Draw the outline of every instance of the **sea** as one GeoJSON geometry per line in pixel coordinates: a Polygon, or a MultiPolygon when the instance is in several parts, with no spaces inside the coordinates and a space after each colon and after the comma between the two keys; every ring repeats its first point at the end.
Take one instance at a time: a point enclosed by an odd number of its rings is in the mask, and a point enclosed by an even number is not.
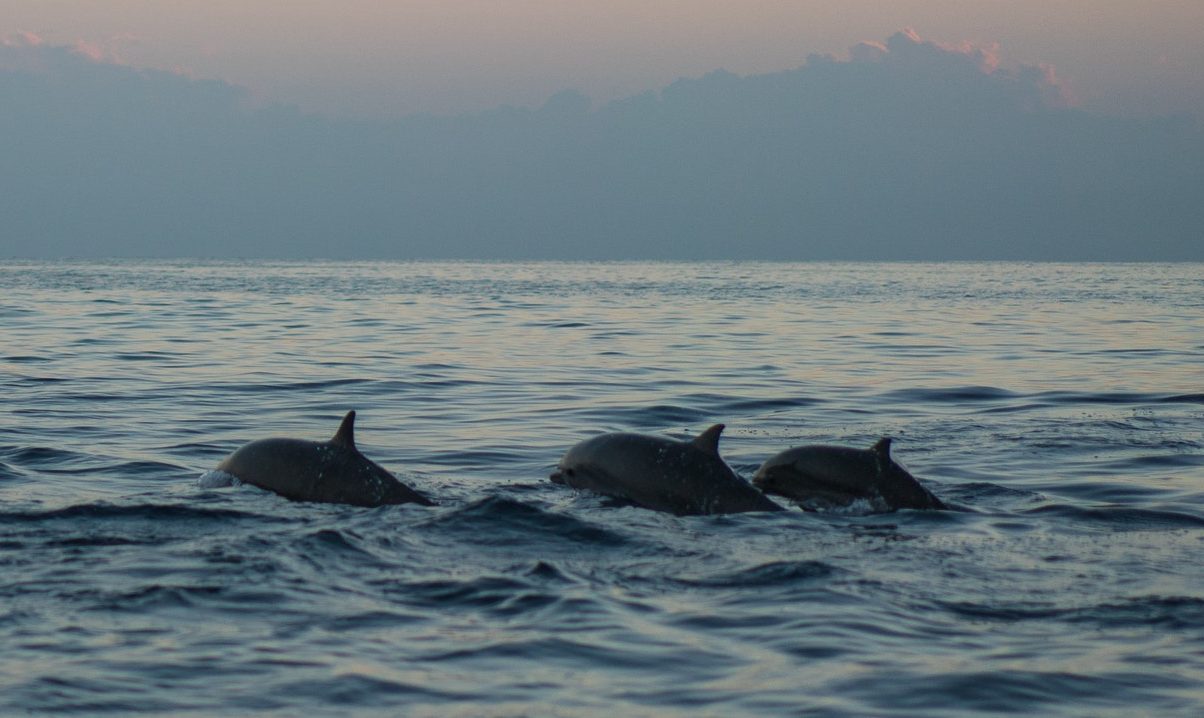
{"type": "Polygon", "coordinates": [[[1204,716],[1204,264],[385,262],[0,260],[0,716],[168,716],[1204,716]],[[864,447],[893,436],[893,456],[954,510],[869,513],[857,509],[682,517],[613,503],[547,480],[562,454],[579,440],[618,430],[685,439],[723,422],[722,456],[744,478],[774,453],[807,443],[864,447]],[[240,444],[273,435],[325,441],[353,408],[360,450],[438,504],[364,508],[290,501],[250,486],[212,487],[199,480],[240,444]]]}

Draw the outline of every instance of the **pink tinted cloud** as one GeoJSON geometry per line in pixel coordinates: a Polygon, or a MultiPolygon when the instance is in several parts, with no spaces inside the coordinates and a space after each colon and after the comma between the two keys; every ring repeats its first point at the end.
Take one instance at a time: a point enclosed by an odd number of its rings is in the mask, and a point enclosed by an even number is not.
{"type": "Polygon", "coordinates": [[[998,43],[980,45],[967,41],[948,43],[925,40],[911,27],[895,32],[886,42],[864,41],[849,48],[849,61],[855,63],[893,63],[926,72],[969,63],[985,75],[1012,79],[1036,89],[1044,106],[1065,107],[1077,104],[1073,92],[1057,77],[1054,67],[1048,64],[1020,65],[1014,71],[1001,68],[998,43]]]}
{"type": "Polygon", "coordinates": [[[128,65],[120,52],[120,48],[137,42],[135,36],[127,34],[113,36],[100,41],[79,39],[65,45],[50,45],[46,39],[35,33],[27,31],[21,31],[0,38],[0,48],[7,48],[10,56],[23,55],[32,57],[38,52],[48,50],[65,50],[71,54],[97,64],[128,65]]]}
{"type": "Polygon", "coordinates": [[[43,44],[44,40],[36,34],[31,32],[18,32],[5,36],[0,42],[0,46],[13,48],[22,47],[36,47],[43,44]]]}
{"type": "Polygon", "coordinates": [[[990,74],[999,68],[998,43],[993,43],[983,46],[966,41],[955,43],[945,43],[928,40],[924,40],[914,28],[907,27],[890,36],[885,43],[866,41],[850,48],[850,59],[855,62],[879,62],[883,61],[914,62],[948,56],[960,57],[971,62],[985,73],[990,74]]]}
{"type": "Polygon", "coordinates": [[[137,66],[126,58],[122,49],[140,44],[137,36],[130,34],[115,35],[100,41],[79,39],[67,44],[53,43],[32,32],[18,32],[0,38],[0,71],[20,72],[44,75],[62,74],[66,63],[80,63],[84,66],[103,66],[118,67],[141,73],[158,72],[174,75],[187,79],[197,79],[191,68],[177,65],[169,68],[151,69],[137,66]]]}

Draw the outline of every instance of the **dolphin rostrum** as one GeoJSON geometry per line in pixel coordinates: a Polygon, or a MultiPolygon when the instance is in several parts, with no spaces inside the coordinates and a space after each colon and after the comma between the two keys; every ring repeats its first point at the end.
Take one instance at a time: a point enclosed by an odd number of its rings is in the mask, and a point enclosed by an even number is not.
{"type": "Polygon", "coordinates": [[[431,506],[433,502],[402,483],[386,470],[360,453],[354,442],[354,422],[356,413],[353,409],[346,414],[337,432],[328,442],[318,442],[285,438],[272,438],[253,441],[236,450],[218,465],[217,470],[231,475],[243,482],[271,491],[291,500],[346,504],[369,507],[391,504],[416,503],[431,506]]]}
{"type": "Polygon", "coordinates": [[[766,493],[779,495],[791,499],[807,510],[814,510],[846,507],[859,500],[864,500],[875,511],[893,511],[904,508],[919,509],[947,509],[946,505],[890,457],[891,438],[882,438],[869,450],[833,446],[813,445],[787,449],[764,462],[753,477],[753,484],[766,493]]]}
{"type": "Polygon", "coordinates": [[[783,509],[736,475],[718,454],[718,443],[724,425],[717,423],[689,442],[632,433],[609,433],[583,441],[569,449],[550,478],[553,482],[622,499],[646,508],[682,515],[731,513],[755,511],[779,511],[783,509]]]}

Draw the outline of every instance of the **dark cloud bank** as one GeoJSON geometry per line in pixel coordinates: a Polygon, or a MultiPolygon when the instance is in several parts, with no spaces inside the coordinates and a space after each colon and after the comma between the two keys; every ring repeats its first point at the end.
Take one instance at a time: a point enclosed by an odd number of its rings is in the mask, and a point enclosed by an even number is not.
{"type": "Polygon", "coordinates": [[[863,43],[845,61],[816,56],[794,71],[745,77],[719,72],[594,109],[579,93],[560,93],[538,110],[504,108],[482,114],[369,122],[324,119],[281,108],[255,108],[236,86],[114,64],[74,48],[45,46],[30,38],[0,46],[0,256],[205,256],[452,258],[1042,259],[1147,260],[1204,259],[1204,129],[1196,118],[1133,120],[1096,116],[1069,107],[1053,73],[1041,68],[997,69],[989,53],[923,42],[902,32],[883,45],[863,43]]]}

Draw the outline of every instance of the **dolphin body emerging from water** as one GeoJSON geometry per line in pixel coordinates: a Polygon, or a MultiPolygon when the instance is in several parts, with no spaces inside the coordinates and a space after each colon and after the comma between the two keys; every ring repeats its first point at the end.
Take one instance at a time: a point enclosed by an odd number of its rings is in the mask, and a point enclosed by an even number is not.
{"type": "Polygon", "coordinates": [[[660,437],[629,433],[604,434],[581,442],[569,449],[550,478],[553,482],[625,500],[643,507],[679,515],[735,513],[757,511],[779,511],[783,509],[734,473],[718,454],[718,443],[724,425],[716,424],[691,441],[679,441],[660,437]]]}
{"type": "Polygon", "coordinates": [[[355,411],[348,411],[334,437],[327,442],[318,442],[285,438],[272,438],[254,441],[242,446],[219,464],[217,470],[232,475],[241,481],[278,494],[291,500],[343,504],[370,507],[393,504],[416,503],[431,506],[433,502],[402,483],[386,470],[360,453],[354,442],[355,411]]]}
{"type": "Polygon", "coordinates": [[[813,445],[794,448],[779,453],[762,464],[753,477],[753,484],[764,492],[789,498],[807,510],[816,510],[848,507],[858,500],[864,500],[873,511],[890,511],[901,509],[945,509],[949,508],[890,457],[891,438],[882,438],[869,450],[832,446],[813,445]]]}

